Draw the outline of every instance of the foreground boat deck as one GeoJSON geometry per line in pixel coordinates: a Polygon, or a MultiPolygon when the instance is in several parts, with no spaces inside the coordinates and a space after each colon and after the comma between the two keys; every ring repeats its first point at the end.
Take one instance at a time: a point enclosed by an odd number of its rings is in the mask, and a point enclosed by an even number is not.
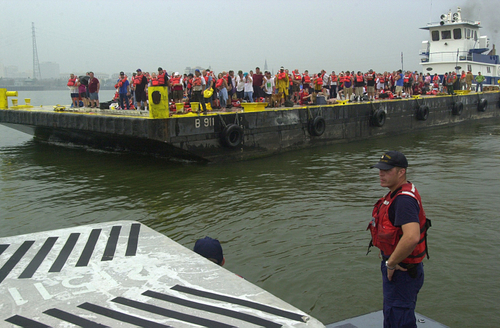
{"type": "MultiPolygon", "coordinates": [[[[374,312],[368,314],[348,319],[334,323],[326,325],[326,328],[378,328],[382,327],[383,319],[383,314],[382,310],[374,312]]],[[[444,325],[429,318],[420,314],[416,313],[417,323],[417,328],[450,328],[444,325]]]]}
{"type": "Polygon", "coordinates": [[[0,238],[0,293],[3,299],[0,309],[0,327],[67,327],[71,324],[83,327],[193,327],[197,326],[216,327],[325,327],[320,322],[262,289],[178,244],[167,237],[137,222],[131,221],[116,221],[4,238],[0,238]]]}

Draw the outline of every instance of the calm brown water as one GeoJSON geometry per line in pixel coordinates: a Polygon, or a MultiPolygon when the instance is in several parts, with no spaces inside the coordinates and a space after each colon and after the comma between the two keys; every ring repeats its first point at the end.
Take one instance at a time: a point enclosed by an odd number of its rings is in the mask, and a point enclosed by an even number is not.
{"type": "MultiPolygon", "coordinates": [[[[375,250],[365,257],[369,234],[365,231],[374,202],[387,191],[378,186],[377,172],[368,168],[385,150],[396,149],[406,153],[410,163],[409,176],[421,193],[426,211],[434,224],[429,233],[430,260],[425,260],[426,281],[419,297],[417,311],[451,327],[494,327],[500,320],[497,304],[500,293],[500,196],[500,127],[497,122],[483,122],[464,126],[428,131],[415,134],[292,152],[268,158],[238,163],[205,166],[168,163],[154,158],[123,155],[37,143],[30,137],[0,125],[0,237],[112,220],[138,220],[190,248],[197,238],[207,235],[221,239],[225,253],[227,269],[234,272],[327,323],[382,309],[381,279],[375,250]]],[[[31,98],[50,96],[30,92],[31,98]]],[[[53,100],[52,104],[70,102],[53,100]]]]}

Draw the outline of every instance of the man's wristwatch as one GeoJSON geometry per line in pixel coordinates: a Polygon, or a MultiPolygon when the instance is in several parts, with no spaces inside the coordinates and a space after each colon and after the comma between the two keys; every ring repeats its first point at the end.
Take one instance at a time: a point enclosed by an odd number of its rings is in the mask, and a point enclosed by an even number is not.
{"type": "Polygon", "coordinates": [[[390,267],[388,264],[388,261],[385,262],[387,269],[391,270],[395,270],[396,268],[396,264],[394,267],[390,267]]]}

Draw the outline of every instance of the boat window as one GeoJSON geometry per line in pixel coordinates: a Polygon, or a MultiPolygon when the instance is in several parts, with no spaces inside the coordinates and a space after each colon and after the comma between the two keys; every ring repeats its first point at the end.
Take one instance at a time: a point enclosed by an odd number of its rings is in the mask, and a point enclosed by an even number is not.
{"type": "Polygon", "coordinates": [[[444,30],[446,31],[441,31],[441,37],[443,40],[446,39],[451,39],[451,31],[449,30],[444,30]]]}
{"type": "Polygon", "coordinates": [[[474,31],[474,40],[477,41],[478,40],[477,31],[474,31]]]}
{"type": "Polygon", "coordinates": [[[457,40],[462,38],[462,30],[459,28],[457,28],[453,30],[453,37],[456,41],[457,40]]]}
{"type": "Polygon", "coordinates": [[[471,35],[471,31],[468,27],[466,30],[466,38],[469,39],[470,39],[471,35]]]}
{"type": "Polygon", "coordinates": [[[472,71],[472,65],[469,64],[468,67],[468,71],[472,71]]]}
{"type": "Polygon", "coordinates": [[[487,69],[487,73],[491,73],[491,67],[488,66],[487,69]]]}
{"type": "Polygon", "coordinates": [[[431,36],[432,34],[432,41],[439,41],[439,31],[432,31],[431,36]]]}

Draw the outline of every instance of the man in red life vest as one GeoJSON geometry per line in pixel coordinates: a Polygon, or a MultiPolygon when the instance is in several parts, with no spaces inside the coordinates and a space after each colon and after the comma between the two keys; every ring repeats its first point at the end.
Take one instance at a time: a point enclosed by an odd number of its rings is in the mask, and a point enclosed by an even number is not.
{"type": "Polygon", "coordinates": [[[79,93],[78,92],[78,86],[77,84],[78,80],[74,74],[70,74],[70,77],[67,83],[67,87],[68,86],[70,90],[70,94],[72,101],[72,107],[76,108],[79,107],[78,104],[79,93]]]}
{"type": "Polygon", "coordinates": [[[330,76],[330,97],[336,99],[337,97],[337,91],[339,80],[338,82],[338,77],[333,70],[330,76]]]}
{"type": "Polygon", "coordinates": [[[406,173],[408,162],[405,156],[397,151],[388,151],[382,155],[378,163],[370,167],[379,169],[380,186],[389,188],[389,193],[375,204],[372,214],[373,219],[368,226],[372,236],[370,247],[373,245],[379,248],[382,259],[381,265],[384,301],[383,308],[385,328],[406,327],[416,328],[415,308],[418,293],[424,283],[424,274],[422,261],[427,253],[427,230],[430,224],[426,217],[422,204],[421,198],[415,186],[407,180],[406,173]]]}
{"type": "Polygon", "coordinates": [[[133,83],[135,90],[136,108],[139,109],[146,110],[147,100],[146,85],[147,87],[148,81],[147,79],[140,68],[136,70],[137,73],[133,80],[133,83]]]}
{"type": "Polygon", "coordinates": [[[299,103],[300,98],[299,97],[300,87],[302,83],[302,77],[298,69],[295,69],[292,73],[292,80],[293,86],[292,84],[293,99],[292,99],[295,103],[299,103]]]}

